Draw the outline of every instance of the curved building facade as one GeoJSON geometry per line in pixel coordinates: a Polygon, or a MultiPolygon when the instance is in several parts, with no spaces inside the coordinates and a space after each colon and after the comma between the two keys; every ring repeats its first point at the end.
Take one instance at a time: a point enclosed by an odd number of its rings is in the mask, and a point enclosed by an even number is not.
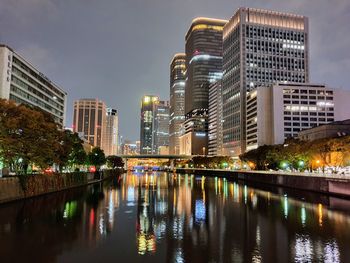
{"type": "Polygon", "coordinates": [[[181,126],[185,119],[185,84],[186,62],[186,55],[183,53],[178,53],[174,55],[174,56],[170,64],[170,108],[169,131],[169,150],[170,154],[179,154],[180,147],[180,143],[179,141],[181,126]]]}
{"type": "Polygon", "coordinates": [[[185,143],[181,142],[181,145],[189,145],[182,153],[194,155],[206,155],[208,152],[208,118],[209,96],[209,88],[210,84],[215,82],[222,78],[223,32],[224,25],[229,21],[225,20],[199,17],[193,20],[185,38],[186,42],[186,72],[185,95],[185,134],[180,137],[187,141],[185,143]]]}

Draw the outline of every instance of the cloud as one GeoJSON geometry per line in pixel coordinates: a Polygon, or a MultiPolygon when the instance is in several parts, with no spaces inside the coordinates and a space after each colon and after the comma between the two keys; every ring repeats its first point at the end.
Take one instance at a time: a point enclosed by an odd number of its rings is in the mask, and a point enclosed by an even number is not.
{"type": "Polygon", "coordinates": [[[15,20],[17,26],[31,26],[31,24],[37,20],[43,20],[56,18],[57,5],[54,0],[2,0],[0,11],[0,17],[4,18],[1,19],[4,23],[9,22],[5,19],[12,16],[11,20],[15,20]]]}
{"type": "Polygon", "coordinates": [[[166,100],[169,96],[169,63],[174,53],[184,50],[184,38],[192,19],[197,16],[205,16],[221,18],[230,18],[238,7],[243,6],[268,9],[305,15],[309,17],[310,41],[310,59],[311,81],[325,83],[332,87],[342,87],[350,89],[350,54],[348,50],[350,46],[350,0],[344,0],[175,0],[0,0],[0,41],[11,46],[55,82],[68,92],[68,101],[67,124],[71,124],[73,99],[97,96],[113,107],[118,108],[121,115],[120,128],[122,134],[127,134],[131,140],[139,137],[139,100],[144,93],[154,93],[166,100]]]}
{"type": "Polygon", "coordinates": [[[52,56],[52,52],[49,50],[37,44],[27,44],[21,48],[21,47],[16,51],[22,56],[36,68],[43,72],[43,73],[53,71],[56,67],[57,66],[53,57],[52,56]]]}

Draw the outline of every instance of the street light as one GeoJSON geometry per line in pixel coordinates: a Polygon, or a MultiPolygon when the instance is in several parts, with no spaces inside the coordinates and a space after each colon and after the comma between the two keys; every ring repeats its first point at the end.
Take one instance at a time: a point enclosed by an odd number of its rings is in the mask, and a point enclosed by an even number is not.
{"type": "Polygon", "coordinates": [[[202,148],[203,154],[204,157],[205,155],[205,153],[206,147],[204,147],[202,148]]]}
{"type": "Polygon", "coordinates": [[[301,159],[298,163],[298,167],[301,168],[303,168],[305,164],[306,163],[302,160],[301,159]]]}
{"type": "Polygon", "coordinates": [[[284,161],[281,163],[281,167],[284,169],[286,169],[288,167],[288,163],[284,161]]]}

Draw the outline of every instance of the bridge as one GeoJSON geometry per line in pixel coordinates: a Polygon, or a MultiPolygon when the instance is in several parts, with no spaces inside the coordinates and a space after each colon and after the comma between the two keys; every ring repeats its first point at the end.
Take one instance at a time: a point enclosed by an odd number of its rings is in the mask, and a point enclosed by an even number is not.
{"type": "Polygon", "coordinates": [[[140,155],[116,155],[118,156],[125,160],[125,164],[126,170],[128,166],[127,163],[128,158],[129,159],[165,159],[170,161],[170,166],[172,170],[174,167],[174,161],[177,160],[187,160],[192,158],[194,156],[188,155],[166,155],[148,154],[142,154],[140,155]]]}
{"type": "Polygon", "coordinates": [[[141,155],[116,155],[124,159],[167,159],[172,160],[179,159],[183,160],[190,159],[194,156],[188,155],[158,155],[148,154],[145,154],[141,155]]]}

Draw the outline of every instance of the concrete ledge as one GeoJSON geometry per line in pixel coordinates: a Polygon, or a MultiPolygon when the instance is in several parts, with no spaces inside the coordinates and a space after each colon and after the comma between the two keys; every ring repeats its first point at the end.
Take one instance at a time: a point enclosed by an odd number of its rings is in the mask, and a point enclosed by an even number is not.
{"type": "Polygon", "coordinates": [[[196,175],[218,176],[257,183],[274,185],[291,188],[310,191],[343,197],[350,198],[350,177],[346,176],[333,175],[308,174],[298,173],[284,173],[271,171],[244,171],[240,170],[234,171],[229,170],[205,169],[189,168],[191,169],[178,168],[175,172],[182,173],[192,173],[196,175]]]}

